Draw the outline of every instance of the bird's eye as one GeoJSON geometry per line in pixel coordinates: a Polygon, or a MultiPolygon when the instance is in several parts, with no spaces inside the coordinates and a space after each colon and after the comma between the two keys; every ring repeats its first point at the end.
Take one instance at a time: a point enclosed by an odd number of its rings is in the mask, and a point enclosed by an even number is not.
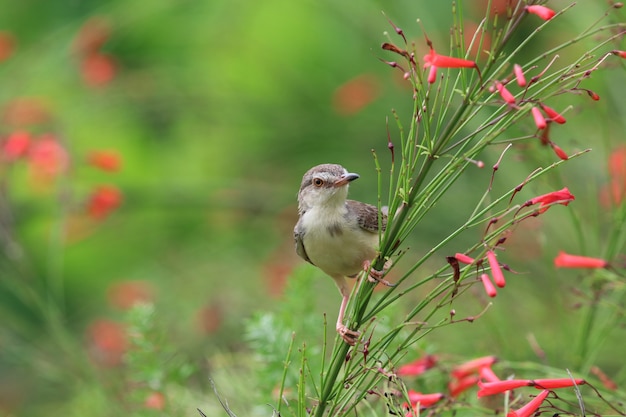
{"type": "Polygon", "coordinates": [[[317,177],[312,180],[312,184],[316,187],[321,187],[324,183],[324,182],[321,178],[317,178],[317,177]]]}

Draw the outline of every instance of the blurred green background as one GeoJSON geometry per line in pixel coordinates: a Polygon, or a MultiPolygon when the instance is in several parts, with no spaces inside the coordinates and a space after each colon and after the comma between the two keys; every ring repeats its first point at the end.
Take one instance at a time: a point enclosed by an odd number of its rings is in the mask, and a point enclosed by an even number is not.
{"type": "MultiPolygon", "coordinates": [[[[400,74],[379,61],[390,58],[379,49],[394,21],[421,50],[426,51],[417,17],[435,43],[446,51],[451,17],[449,1],[223,1],[1,1],[0,29],[9,35],[10,53],[0,64],[4,138],[15,130],[54,134],[69,154],[69,169],[51,185],[36,184],[25,165],[17,162],[1,170],[3,245],[0,279],[0,412],[9,415],[56,415],[59,406],[77,397],[70,350],[54,347],[70,337],[69,345],[103,350],[94,339],[94,322],[123,320],[126,297],[144,297],[155,301],[161,325],[176,350],[198,362],[196,395],[183,415],[191,415],[206,402],[215,402],[205,376],[218,368],[247,356],[243,335],[244,321],[255,311],[276,309],[292,268],[302,264],[293,251],[292,228],[296,220],[296,194],[302,174],[313,165],[335,161],[362,175],[350,190],[352,198],[375,203],[376,177],[371,149],[388,168],[386,119],[395,108],[407,127],[412,97],[400,74]],[[112,184],[122,192],[122,205],[104,219],[94,219],[85,214],[90,194],[100,184],[112,184]],[[89,158],[96,150],[110,150],[121,157],[121,167],[113,173],[95,169],[89,158]],[[92,53],[103,59],[87,66],[92,53]]],[[[555,98],[554,107],[574,106],[567,123],[552,138],[570,153],[590,147],[595,151],[564,165],[557,176],[539,181],[522,194],[527,197],[568,186],[576,196],[577,221],[585,224],[584,241],[569,226],[572,215],[561,209],[512,238],[505,260],[523,274],[514,277],[481,321],[444,328],[429,340],[437,351],[469,357],[492,353],[516,361],[536,358],[527,340],[531,332],[546,353],[549,365],[567,367],[568,350],[580,326],[573,289],[582,279],[575,273],[554,272],[550,262],[559,249],[601,257],[602,233],[613,226],[609,213],[598,205],[598,192],[607,179],[605,162],[608,154],[624,138],[624,67],[599,72],[584,84],[603,98],[594,104],[585,96],[555,98]]],[[[461,223],[487,187],[491,173],[488,168],[464,179],[410,243],[416,258],[461,223]]],[[[570,39],[603,13],[606,2],[584,2],[569,12],[521,54],[528,58],[570,39]]],[[[496,190],[508,190],[521,182],[534,168],[556,161],[553,154],[533,141],[519,146],[537,150],[536,160],[523,159],[514,149],[509,164],[498,171],[496,190]]],[[[315,295],[320,307],[311,314],[333,316],[340,300],[332,282],[316,271],[321,280],[315,295]]],[[[468,24],[480,21],[486,1],[463,2],[468,24]]],[[[477,314],[486,302],[477,292],[460,315],[477,314]]],[[[609,343],[601,365],[614,370],[617,343],[609,343]]],[[[461,252],[480,236],[478,231],[449,249],[461,252]]],[[[497,146],[483,158],[489,168],[502,149],[497,146]]],[[[583,42],[569,52],[579,57],[590,45],[583,42]]],[[[64,413],[94,410],[65,406],[64,413]]],[[[623,328],[611,340],[624,341],[623,328]]],[[[568,3],[553,1],[556,10],[568,3]]],[[[611,43],[597,55],[617,47],[611,43]]],[[[398,138],[393,122],[390,135],[398,138]]]]}

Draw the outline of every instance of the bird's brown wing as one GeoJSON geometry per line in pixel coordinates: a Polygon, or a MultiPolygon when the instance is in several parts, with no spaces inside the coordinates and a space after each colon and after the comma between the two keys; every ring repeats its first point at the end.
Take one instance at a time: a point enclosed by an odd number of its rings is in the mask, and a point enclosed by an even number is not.
{"type": "Polygon", "coordinates": [[[310,259],[305,249],[303,241],[303,237],[305,232],[303,227],[301,225],[299,221],[294,228],[294,236],[295,248],[296,252],[301,258],[310,263],[314,265],[310,259]]]}
{"type": "MultiPolygon", "coordinates": [[[[354,211],[357,213],[359,226],[363,229],[373,233],[377,233],[379,229],[379,212],[376,206],[353,200],[349,200],[345,203],[350,206],[349,209],[354,211]]],[[[382,231],[386,231],[387,219],[387,215],[381,213],[381,224],[382,231]]]]}

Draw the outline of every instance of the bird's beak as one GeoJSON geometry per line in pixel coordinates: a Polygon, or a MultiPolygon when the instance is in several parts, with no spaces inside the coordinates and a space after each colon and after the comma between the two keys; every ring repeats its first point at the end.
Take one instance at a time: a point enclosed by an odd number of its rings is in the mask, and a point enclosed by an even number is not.
{"type": "Polygon", "coordinates": [[[334,186],[336,187],[340,187],[345,185],[354,180],[358,179],[359,175],[355,173],[349,173],[342,175],[338,180],[334,182],[334,186]]]}

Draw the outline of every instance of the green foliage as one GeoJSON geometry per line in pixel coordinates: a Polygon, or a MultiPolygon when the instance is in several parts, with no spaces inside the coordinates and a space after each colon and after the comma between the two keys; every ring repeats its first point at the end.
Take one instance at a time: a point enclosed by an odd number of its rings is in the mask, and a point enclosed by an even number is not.
{"type": "MultiPolygon", "coordinates": [[[[505,135],[499,115],[511,116],[496,94],[471,89],[478,79],[474,71],[451,69],[429,94],[427,109],[444,109],[424,125],[425,141],[414,148],[412,86],[378,60],[391,58],[378,48],[382,40],[399,41],[386,17],[405,30],[418,60],[428,51],[415,21],[418,17],[439,52],[462,56],[469,41],[459,35],[479,27],[496,42],[504,34],[482,22],[484,2],[456,1],[456,8],[469,18],[461,22],[450,19],[450,2],[403,0],[392,2],[292,2],[172,1],[129,2],[121,0],[68,2],[1,1],[0,50],[10,38],[13,46],[0,65],[0,275],[0,415],[18,416],[197,415],[196,407],[213,417],[224,412],[208,382],[209,377],[237,415],[271,415],[273,403],[283,417],[309,413],[328,386],[336,412],[351,410],[365,416],[401,412],[403,385],[426,392],[445,389],[448,368],[472,356],[495,354],[505,358],[496,369],[499,375],[560,375],[568,367],[598,382],[590,372],[598,365],[623,387],[623,265],[625,204],[615,199],[602,200],[599,192],[616,178],[607,161],[622,142],[625,121],[623,61],[612,55],[582,83],[602,98],[592,106],[584,90],[576,97],[543,87],[558,84],[559,71],[571,70],[560,85],[567,86],[607,51],[625,48],[618,30],[611,42],[588,46],[612,26],[623,29],[623,11],[612,10],[594,33],[590,19],[608,11],[607,2],[581,2],[538,30],[538,20],[526,19],[510,39],[515,48],[482,77],[506,77],[514,60],[535,74],[545,67],[544,51],[561,56],[531,93],[549,99],[569,120],[552,137],[570,155],[594,149],[528,182],[510,206],[505,196],[535,168],[551,166],[556,157],[538,142],[525,102],[505,135]],[[350,197],[376,204],[376,170],[381,206],[389,196],[416,207],[401,225],[419,225],[414,231],[403,229],[401,251],[385,253],[397,261],[391,273],[403,283],[395,290],[369,293],[369,284],[356,288],[367,304],[352,303],[351,317],[370,342],[367,365],[363,348],[349,355],[333,354],[334,325],[339,299],[332,282],[308,264],[300,267],[293,252],[291,230],[295,221],[294,196],[303,171],[321,162],[337,162],[363,175],[350,197]],[[506,252],[498,253],[516,272],[490,308],[474,280],[473,269],[465,270],[454,305],[445,297],[453,279],[443,257],[467,249],[481,257],[482,223],[531,197],[568,184],[577,200],[568,207],[551,207],[549,219],[531,229],[518,224],[506,252]],[[48,183],[33,176],[31,153],[7,161],[4,147],[11,133],[28,132],[33,142],[52,134],[68,157],[68,166],[48,183]],[[419,187],[399,162],[401,146],[412,153],[411,166],[431,155],[450,172],[467,172],[452,183],[430,172],[419,187]],[[593,273],[553,269],[549,264],[559,250],[610,259],[614,268],[593,273]],[[399,365],[426,352],[447,356],[437,371],[414,380],[387,379],[399,365]],[[105,217],[93,218],[89,208],[94,191],[101,185],[115,185],[123,198],[105,217]],[[86,81],[85,58],[96,52],[114,60],[114,77],[97,86],[86,81]],[[150,295],[128,312],[114,295],[116,284],[135,280],[149,283],[150,295]],[[492,172],[459,165],[459,158],[479,154],[476,144],[490,142],[480,155],[487,168],[494,165],[508,139],[513,141],[489,193],[485,192],[492,172]],[[98,18],[108,23],[108,36],[87,53],[76,48],[83,29],[98,18]],[[115,151],[122,160],[118,171],[94,168],[89,155],[98,150],[115,151]],[[463,104],[476,110],[447,135],[448,147],[434,147],[463,104]],[[99,323],[107,322],[124,341],[124,349],[107,339],[99,323]],[[350,92],[368,99],[349,112],[345,102],[350,92]],[[391,175],[387,130],[396,148],[396,166],[391,175]],[[146,407],[146,399],[155,392],[164,401],[162,409],[146,407]],[[333,364],[344,386],[333,385],[328,369],[333,364]],[[290,275],[284,295],[274,277],[290,275]],[[461,214],[476,207],[470,226],[461,214]],[[459,323],[448,327],[452,308],[459,323]],[[370,382],[377,392],[362,394],[370,382]],[[460,227],[456,240],[445,240],[460,227]]],[[[477,409],[472,391],[460,411],[474,416],[477,409]]],[[[607,398],[615,404],[625,397],[619,390],[607,398]]],[[[491,246],[503,222],[485,239],[491,246]]],[[[566,1],[553,0],[549,6],[570,7],[566,1]]]]}
{"type": "MultiPolygon", "coordinates": [[[[274,312],[258,312],[246,322],[245,338],[255,353],[257,362],[261,364],[259,376],[260,386],[270,389],[277,389],[282,385],[294,391],[300,378],[300,370],[290,365],[294,361],[299,362],[298,357],[305,357],[307,362],[307,372],[316,379],[322,370],[323,356],[326,327],[320,315],[312,314],[316,309],[317,297],[314,296],[320,276],[311,266],[303,265],[290,276],[283,300],[274,312]]],[[[331,327],[331,337],[334,337],[334,327],[331,327]]]]}

